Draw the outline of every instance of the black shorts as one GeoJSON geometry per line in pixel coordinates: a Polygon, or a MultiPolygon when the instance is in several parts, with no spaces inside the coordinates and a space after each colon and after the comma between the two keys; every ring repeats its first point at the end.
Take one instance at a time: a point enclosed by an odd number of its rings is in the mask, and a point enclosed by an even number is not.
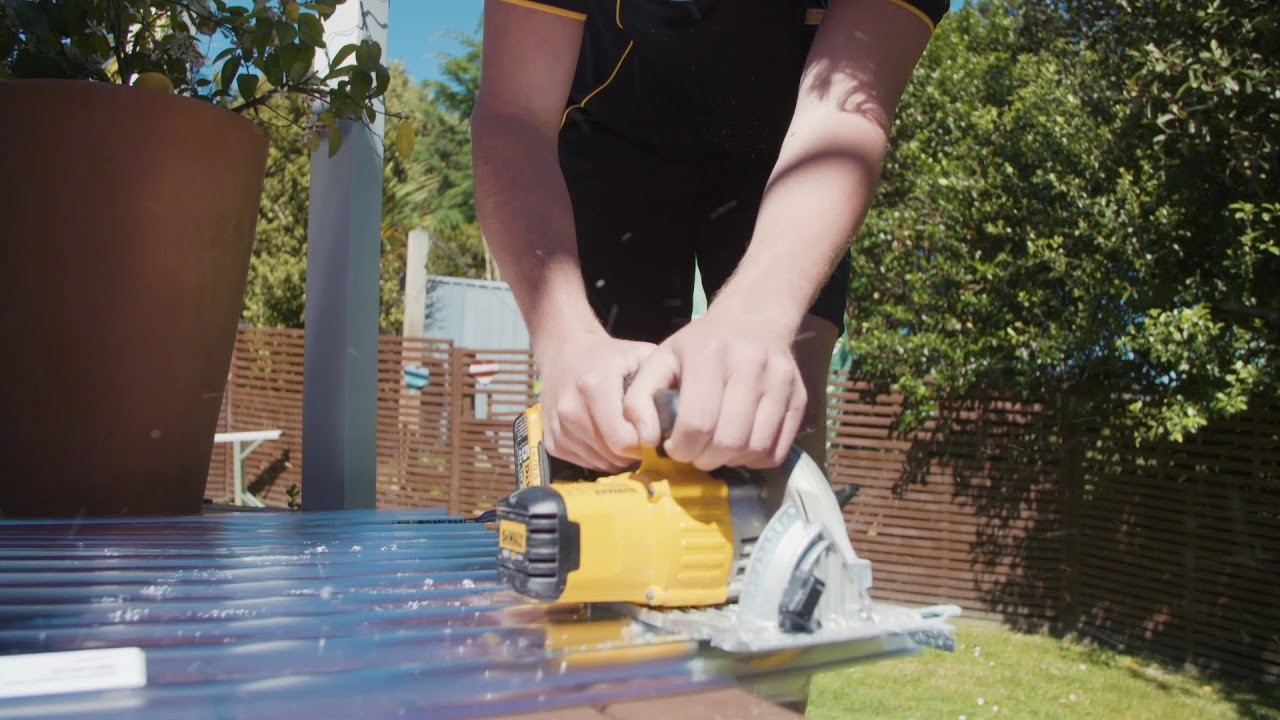
{"type": "MultiPolygon", "coordinates": [[[[721,164],[672,162],[620,141],[600,142],[598,131],[593,143],[562,143],[561,160],[574,208],[579,254],[589,300],[599,319],[613,337],[659,343],[691,320],[696,263],[709,301],[733,273],[749,244],[770,168],[721,164]]],[[[846,252],[808,311],[843,331],[851,261],[846,252]]],[[[786,281],[789,269],[778,267],[779,281],[786,281]]]]}

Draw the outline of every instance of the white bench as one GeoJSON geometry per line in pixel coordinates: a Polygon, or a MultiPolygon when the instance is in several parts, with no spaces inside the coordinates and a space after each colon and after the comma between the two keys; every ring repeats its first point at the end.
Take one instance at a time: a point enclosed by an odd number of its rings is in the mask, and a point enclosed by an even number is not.
{"type": "Polygon", "coordinates": [[[243,474],[243,462],[260,444],[266,441],[278,439],[282,436],[282,430],[278,429],[268,430],[216,433],[214,443],[231,443],[233,448],[234,462],[234,504],[238,506],[248,504],[260,508],[266,506],[250,493],[245,492],[243,474]],[[247,448],[243,445],[250,442],[247,448]]]}

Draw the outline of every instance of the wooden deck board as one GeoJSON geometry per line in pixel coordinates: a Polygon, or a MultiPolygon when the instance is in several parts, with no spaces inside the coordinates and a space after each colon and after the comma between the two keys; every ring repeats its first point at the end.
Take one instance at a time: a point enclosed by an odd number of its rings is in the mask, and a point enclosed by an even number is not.
{"type": "Polygon", "coordinates": [[[755,720],[793,720],[804,716],[755,696],[743,690],[730,688],[703,692],[680,694],[659,698],[620,702],[596,707],[578,707],[561,710],[511,716],[504,716],[508,720],[655,720],[742,720],[748,718],[755,720]]]}

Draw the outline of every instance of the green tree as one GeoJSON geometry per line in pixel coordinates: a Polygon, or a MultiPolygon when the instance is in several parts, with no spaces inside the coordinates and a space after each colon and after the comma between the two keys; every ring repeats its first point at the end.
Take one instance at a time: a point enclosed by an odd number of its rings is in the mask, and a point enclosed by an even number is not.
{"type": "Polygon", "coordinates": [[[413,123],[418,140],[411,156],[404,159],[388,149],[384,177],[384,193],[382,283],[382,325],[384,332],[399,332],[403,321],[403,287],[408,233],[419,226],[431,233],[432,243],[427,265],[430,274],[458,277],[483,278],[490,270],[491,263],[486,254],[476,218],[471,162],[469,118],[478,87],[480,41],[473,35],[458,35],[465,52],[445,57],[442,62],[442,80],[414,83],[401,65],[392,65],[392,79],[387,92],[389,112],[400,112],[413,123]]]}
{"type": "MultiPolygon", "coordinates": [[[[1251,396],[1274,385],[1276,339],[1259,273],[1275,256],[1274,180],[1243,172],[1259,166],[1271,147],[1252,135],[1257,160],[1231,162],[1240,152],[1193,121],[1184,127],[1195,138],[1174,139],[1167,102],[1187,90],[1163,75],[1152,51],[1116,38],[1115,15],[1132,19],[1134,44],[1140,27],[1163,26],[1150,37],[1171,46],[1192,41],[1209,49],[1191,54],[1220,65],[1188,2],[1177,20],[1125,10],[1085,17],[1068,4],[1003,1],[970,4],[952,13],[939,29],[902,102],[878,203],[855,239],[849,345],[859,375],[900,386],[910,405],[903,420],[909,425],[935,412],[940,399],[988,388],[1100,407],[1120,400],[1144,436],[1181,436],[1210,418],[1242,410],[1251,396]]],[[[1248,105],[1255,121],[1275,111],[1276,85],[1260,62],[1241,60],[1254,69],[1250,79],[1268,101],[1248,105]]],[[[1275,42],[1248,34],[1274,33],[1275,24],[1230,21],[1213,32],[1237,37],[1237,48],[1275,42]]],[[[1214,117],[1241,100],[1199,100],[1214,117]]],[[[1252,16],[1276,15],[1259,0],[1252,16]]]]}
{"type": "Polygon", "coordinates": [[[303,326],[305,301],[308,208],[310,180],[308,139],[303,129],[307,110],[301,102],[275,99],[257,111],[269,136],[268,162],[241,321],[254,326],[299,328],[303,326]]]}
{"type": "MultiPolygon", "coordinates": [[[[427,133],[415,156],[440,182],[429,202],[430,224],[428,229],[438,232],[476,225],[476,221],[470,141],[470,119],[478,91],[481,53],[481,43],[477,36],[457,33],[454,38],[465,48],[461,55],[446,56],[441,65],[442,80],[425,83],[432,99],[426,115],[427,133]]],[[[479,243],[478,229],[472,227],[473,238],[479,243]]]]}
{"type": "MultiPolygon", "coordinates": [[[[402,286],[408,233],[417,226],[431,230],[434,243],[427,270],[435,274],[483,278],[486,259],[475,220],[474,201],[470,183],[469,131],[463,114],[468,93],[474,102],[474,68],[478,67],[477,44],[465,56],[444,60],[455,76],[446,73],[447,83],[415,83],[401,63],[391,63],[386,100],[387,121],[384,164],[380,320],[382,332],[400,333],[404,303],[402,286]],[[399,119],[411,122],[417,141],[411,156],[403,157],[394,148],[399,119]],[[434,99],[432,88],[444,87],[447,101],[434,99]]],[[[304,322],[310,163],[303,105],[274,100],[258,110],[270,137],[268,169],[242,319],[245,323],[275,327],[302,327],[304,322]]]]}
{"type": "Polygon", "coordinates": [[[1167,390],[1133,398],[1133,411],[1177,433],[1198,429],[1209,418],[1244,410],[1253,394],[1275,391],[1280,323],[1280,295],[1274,279],[1280,276],[1280,186],[1276,174],[1280,151],[1280,68],[1274,59],[1280,46],[1280,5],[1268,0],[1131,0],[1122,4],[1090,0],[1068,4],[1058,14],[1069,48],[1087,48],[1110,60],[1105,82],[1094,87],[1125,99],[1115,144],[1125,156],[1146,159],[1152,185],[1146,211],[1152,217],[1170,219],[1150,229],[1167,233],[1160,241],[1147,304],[1120,341],[1120,350],[1134,357],[1135,371],[1147,383],[1167,390]]]}
{"type": "Polygon", "coordinates": [[[427,223],[429,200],[440,184],[420,160],[421,146],[430,131],[426,116],[430,111],[430,97],[423,86],[414,82],[401,62],[390,65],[391,77],[387,93],[387,110],[398,114],[412,124],[416,141],[414,150],[408,157],[400,156],[388,143],[384,150],[383,209],[381,229],[380,326],[383,333],[398,334],[403,327],[403,288],[408,232],[427,223]]]}

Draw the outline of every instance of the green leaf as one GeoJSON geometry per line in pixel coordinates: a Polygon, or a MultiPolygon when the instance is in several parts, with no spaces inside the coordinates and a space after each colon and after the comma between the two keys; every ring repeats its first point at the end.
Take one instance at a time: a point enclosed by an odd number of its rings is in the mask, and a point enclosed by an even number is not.
{"type": "Polygon", "coordinates": [[[260,57],[264,56],[273,43],[274,29],[274,24],[270,18],[265,16],[255,19],[252,31],[249,36],[248,45],[252,48],[254,55],[260,57]]]}
{"type": "Polygon", "coordinates": [[[353,54],[357,52],[359,46],[355,44],[347,44],[340,48],[330,61],[330,68],[339,68],[345,60],[353,54]]]}
{"type": "Polygon", "coordinates": [[[259,78],[256,74],[246,73],[238,76],[236,81],[238,90],[240,95],[245,101],[252,100],[256,95],[257,89],[259,82],[259,78]]]}
{"type": "Polygon", "coordinates": [[[290,82],[295,83],[301,83],[312,69],[314,61],[315,48],[310,46],[302,45],[295,45],[296,51],[293,62],[288,71],[288,77],[290,82]]]}
{"type": "Polygon", "coordinates": [[[323,24],[318,16],[314,14],[300,14],[298,26],[300,39],[305,43],[314,47],[321,48],[325,47],[323,24]]]}
{"type": "Polygon", "coordinates": [[[284,74],[285,60],[284,56],[286,48],[279,50],[273,50],[269,51],[264,62],[261,64],[265,78],[271,83],[280,85],[284,74]]]}
{"type": "Polygon", "coordinates": [[[408,119],[404,119],[398,124],[394,138],[394,146],[398,154],[402,157],[408,157],[412,155],[416,143],[415,130],[412,122],[408,119]]]}
{"type": "Polygon", "coordinates": [[[290,22],[281,20],[276,22],[275,28],[277,39],[280,45],[284,46],[288,46],[294,43],[297,38],[299,33],[296,25],[290,22]]]}
{"type": "Polygon", "coordinates": [[[378,43],[365,40],[360,43],[355,52],[357,67],[366,72],[371,72],[376,65],[380,62],[381,54],[381,48],[378,43]]]}
{"type": "Polygon", "coordinates": [[[219,80],[219,88],[224,92],[228,92],[232,82],[239,70],[242,61],[238,55],[228,60],[222,67],[219,80]]]}
{"type": "Polygon", "coordinates": [[[324,120],[327,130],[328,152],[328,157],[333,158],[339,151],[341,147],[343,139],[336,119],[332,113],[327,113],[324,120]]]}
{"type": "Polygon", "coordinates": [[[363,104],[371,89],[373,84],[373,78],[368,72],[357,72],[350,77],[349,91],[353,99],[356,104],[363,104]]]}
{"type": "Polygon", "coordinates": [[[371,98],[381,97],[385,94],[390,84],[391,76],[386,66],[378,65],[374,72],[376,80],[375,86],[370,94],[371,98]]]}
{"type": "Polygon", "coordinates": [[[354,65],[346,65],[341,67],[332,69],[327,73],[323,80],[327,81],[341,77],[348,77],[359,71],[354,65]]]}

